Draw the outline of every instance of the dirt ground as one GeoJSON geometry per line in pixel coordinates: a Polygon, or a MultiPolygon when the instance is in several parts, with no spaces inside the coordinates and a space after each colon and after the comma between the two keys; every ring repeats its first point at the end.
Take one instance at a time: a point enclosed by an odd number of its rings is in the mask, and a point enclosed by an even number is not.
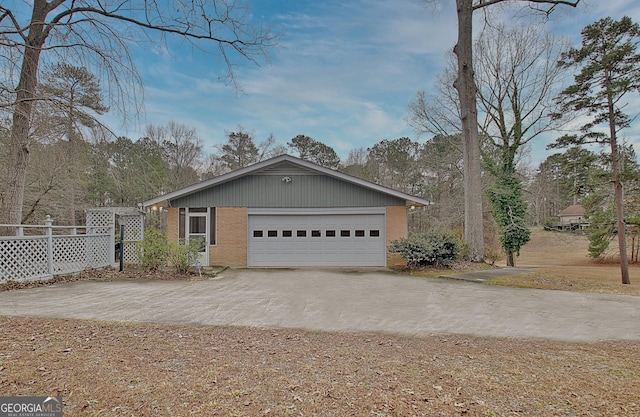
{"type": "MultiPolygon", "coordinates": [[[[0,317],[0,395],[62,395],[65,416],[110,416],[540,416],[639,416],[640,408],[640,342],[570,343],[540,340],[506,339],[434,334],[424,338],[382,334],[311,332],[302,330],[196,326],[175,326],[72,320],[56,320],[0,317]]],[[[577,248],[571,256],[562,250],[584,244],[570,236],[535,234],[530,246],[523,249],[518,266],[537,265],[536,279],[563,281],[557,286],[578,290],[571,282],[594,282],[608,288],[618,288],[619,268],[591,263],[577,248]]],[[[171,279],[171,274],[143,275],[137,273],[129,279],[171,279]]],[[[97,272],[80,278],[115,279],[112,273],[97,272]]],[[[525,285],[526,280],[512,285],[525,285]]]]}

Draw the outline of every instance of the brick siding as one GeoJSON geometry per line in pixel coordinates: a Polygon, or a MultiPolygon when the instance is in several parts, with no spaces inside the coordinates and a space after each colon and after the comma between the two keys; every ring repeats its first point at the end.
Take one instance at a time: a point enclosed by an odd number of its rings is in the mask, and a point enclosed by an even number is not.
{"type": "Polygon", "coordinates": [[[209,258],[210,260],[210,265],[222,265],[235,267],[247,265],[247,227],[248,221],[247,208],[241,207],[220,207],[216,209],[216,246],[210,246],[209,258]]]}
{"type": "Polygon", "coordinates": [[[174,207],[167,208],[167,239],[169,243],[173,243],[178,242],[179,230],[178,232],[179,222],[179,209],[174,207]]]}
{"type": "MultiPolygon", "coordinates": [[[[386,232],[387,248],[389,247],[391,242],[398,239],[408,237],[407,210],[405,206],[386,206],[386,232]]],[[[400,265],[406,265],[406,262],[400,255],[396,254],[387,253],[387,265],[388,267],[400,265]]]]}

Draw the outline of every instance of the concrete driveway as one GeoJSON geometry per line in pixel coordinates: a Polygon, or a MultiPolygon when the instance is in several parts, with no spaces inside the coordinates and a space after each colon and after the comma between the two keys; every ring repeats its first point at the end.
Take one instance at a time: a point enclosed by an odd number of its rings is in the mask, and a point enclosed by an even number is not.
{"type": "Polygon", "coordinates": [[[330,331],[370,331],[422,335],[434,333],[451,333],[503,337],[543,338],[576,341],[592,341],[604,339],[640,340],[640,297],[573,293],[569,292],[507,288],[468,282],[414,278],[377,270],[320,269],[264,270],[227,270],[215,280],[184,282],[150,281],[86,281],[0,293],[0,315],[187,324],[301,328],[330,331]]]}

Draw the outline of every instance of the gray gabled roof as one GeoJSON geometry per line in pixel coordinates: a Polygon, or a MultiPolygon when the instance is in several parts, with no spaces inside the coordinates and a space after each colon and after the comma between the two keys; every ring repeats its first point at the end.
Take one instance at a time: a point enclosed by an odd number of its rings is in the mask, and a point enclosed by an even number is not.
{"type": "Polygon", "coordinates": [[[288,155],[282,155],[206,180],[197,183],[168,193],[142,202],[144,208],[178,198],[183,197],[220,184],[234,180],[241,177],[259,172],[282,162],[287,162],[299,166],[300,168],[326,175],[373,190],[406,200],[407,205],[414,205],[418,206],[431,205],[430,201],[395,190],[372,183],[368,181],[321,166],[299,158],[288,155]]]}

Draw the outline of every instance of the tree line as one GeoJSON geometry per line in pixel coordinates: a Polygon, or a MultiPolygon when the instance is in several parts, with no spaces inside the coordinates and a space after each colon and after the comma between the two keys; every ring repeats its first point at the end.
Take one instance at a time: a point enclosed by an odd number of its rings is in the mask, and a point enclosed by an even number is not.
{"type": "MultiPolygon", "coordinates": [[[[64,117],[69,123],[59,124],[61,115],[49,114],[59,122],[46,122],[64,128],[56,135],[34,141],[31,152],[34,163],[28,171],[23,223],[40,223],[47,214],[54,213],[59,224],[82,224],[85,208],[109,206],[134,206],[147,199],[285,153],[391,188],[430,200],[434,205],[408,212],[411,231],[422,232],[433,229],[454,230],[462,237],[464,224],[463,157],[460,135],[436,135],[420,141],[405,137],[381,140],[369,148],[352,149],[342,160],[334,149],[318,140],[301,134],[282,144],[272,135],[261,141],[256,139],[254,133],[240,126],[225,133],[226,141],[206,154],[204,143],[193,128],[174,122],[162,126],[148,125],[144,136],[135,140],[125,137],[112,138],[94,133],[102,131],[68,129],[68,125],[82,127],[81,120],[92,120],[83,116],[80,108],[74,108],[73,114],[64,117]]],[[[592,252],[593,257],[605,255],[613,229],[612,193],[610,188],[611,160],[609,155],[574,146],[561,153],[554,153],[535,168],[521,162],[516,172],[521,184],[525,212],[522,217],[526,227],[552,224],[560,211],[572,204],[581,203],[586,207],[596,232],[592,252]]],[[[627,185],[625,201],[628,223],[634,226],[632,237],[637,261],[638,233],[640,226],[640,168],[631,145],[624,147],[623,178],[627,185]]],[[[500,251],[498,226],[491,212],[489,193],[499,182],[493,175],[483,175],[483,187],[486,196],[484,214],[488,250],[500,251]]],[[[82,82],[73,83],[76,96],[86,103],[100,104],[98,88],[85,88],[93,94],[81,93],[77,86],[90,81],[89,77],[82,82]]],[[[491,144],[487,142],[484,154],[491,155],[491,144]]],[[[6,142],[8,130],[4,128],[0,139],[6,142]]],[[[87,74],[76,69],[75,74],[87,74]]]]}
{"type": "MultiPolygon", "coordinates": [[[[640,30],[627,16],[619,21],[607,17],[584,28],[580,47],[570,47],[546,32],[540,23],[527,26],[518,20],[516,29],[493,22],[486,14],[485,26],[477,40],[472,39],[473,13],[507,1],[457,0],[458,41],[432,95],[419,92],[409,105],[408,121],[421,141],[408,138],[384,139],[367,149],[353,149],[343,162],[329,146],[302,133],[283,145],[272,135],[259,142],[243,127],[224,133],[228,141],[204,156],[203,143],[194,129],[169,120],[165,126],[148,126],[142,139],[114,138],[108,127],[100,123],[100,116],[113,109],[126,116],[139,105],[136,93],[141,85],[130,51],[135,38],[165,48],[167,37],[175,37],[218,56],[227,64],[229,81],[236,83],[233,69],[237,59],[258,63],[280,39],[269,27],[251,22],[242,1],[180,2],[180,7],[163,7],[157,3],[96,1],[34,0],[29,15],[17,7],[0,5],[0,43],[3,74],[0,84],[1,108],[7,116],[0,121],[3,170],[0,191],[0,219],[4,224],[35,221],[49,207],[65,214],[65,222],[74,223],[85,206],[131,205],[151,196],[286,152],[435,202],[423,212],[410,213],[412,228],[438,226],[463,229],[471,260],[484,258],[487,236],[497,236],[510,264],[529,237],[528,225],[542,222],[570,198],[585,204],[594,216],[615,213],[615,233],[619,242],[623,282],[627,283],[625,237],[632,215],[624,209],[634,194],[635,155],[617,136],[635,120],[623,97],[640,89],[640,56],[636,51],[640,30]],[[568,150],[550,157],[534,171],[522,164],[526,150],[535,139],[563,129],[578,132],[559,137],[550,147],[568,150]],[[608,145],[608,152],[583,156],[587,144],[608,145]],[[568,170],[572,169],[573,188],[561,195],[568,170]],[[583,171],[576,160],[591,160],[592,168],[583,171]],[[595,184],[614,184],[610,194],[595,184]],[[569,126],[577,120],[587,121],[580,127],[569,126]],[[100,92],[103,85],[108,86],[107,95],[100,92]],[[571,74],[574,82],[565,82],[571,74]]],[[[577,6],[579,0],[522,1],[547,18],[558,5],[577,6]]]]}

